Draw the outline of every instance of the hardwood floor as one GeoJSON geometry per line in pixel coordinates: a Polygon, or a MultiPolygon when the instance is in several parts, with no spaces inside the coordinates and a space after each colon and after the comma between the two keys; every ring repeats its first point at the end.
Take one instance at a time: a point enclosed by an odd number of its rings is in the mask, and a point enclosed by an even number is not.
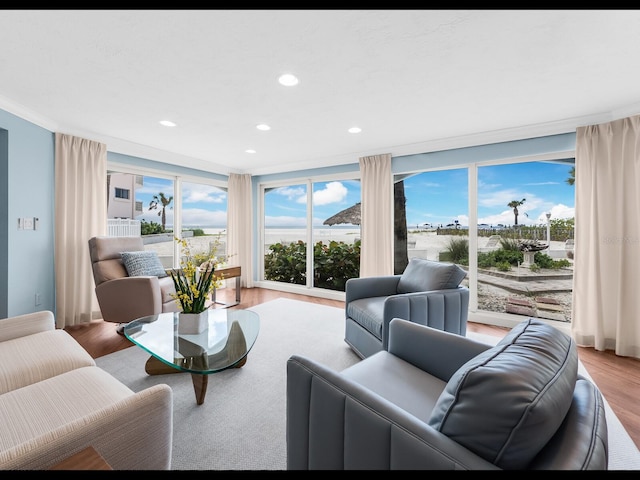
{"type": "MultiPolygon", "coordinates": [[[[616,356],[612,351],[601,352],[591,348],[579,347],[579,357],[636,445],[640,448],[640,410],[637,406],[640,395],[640,359],[616,356]]],[[[131,342],[116,332],[116,324],[99,320],[86,324],[65,329],[95,358],[126,348],[133,346],[131,342]]],[[[248,308],[278,298],[285,297],[344,309],[344,302],[260,288],[242,289],[242,301],[236,308],[248,308]]],[[[502,327],[469,322],[468,331],[501,337],[510,330],[502,327]]],[[[219,301],[232,301],[235,295],[233,289],[218,291],[219,301]]]]}

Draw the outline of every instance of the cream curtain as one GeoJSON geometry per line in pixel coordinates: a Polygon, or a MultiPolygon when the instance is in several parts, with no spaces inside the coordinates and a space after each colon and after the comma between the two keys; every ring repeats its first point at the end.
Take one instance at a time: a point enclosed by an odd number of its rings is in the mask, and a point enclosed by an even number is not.
{"type": "Polygon", "coordinates": [[[252,239],[252,196],[251,191],[252,183],[250,174],[236,174],[232,173],[229,177],[228,184],[228,237],[227,253],[231,256],[229,260],[230,264],[241,266],[241,286],[248,288],[253,288],[253,265],[251,253],[252,239]]]}
{"type": "Polygon", "coordinates": [[[361,240],[360,277],[367,277],[393,274],[393,178],[391,168],[391,153],[364,157],[359,158],[361,176],[361,240]]]}
{"type": "Polygon", "coordinates": [[[572,330],[572,334],[578,345],[591,346],[598,350],[614,350],[617,355],[640,358],[640,304],[638,297],[640,250],[640,115],[602,124],[577,128],[576,140],[576,163],[575,176],[576,196],[572,330]]]}
{"type": "Polygon", "coordinates": [[[107,162],[106,145],[96,142],[60,133],[55,133],[55,212],[54,253],[56,300],[56,327],[62,328],[90,321],[95,313],[99,319],[99,307],[97,302],[88,245],[89,237],[106,234],[107,213],[106,198],[106,168],[107,162]]]}

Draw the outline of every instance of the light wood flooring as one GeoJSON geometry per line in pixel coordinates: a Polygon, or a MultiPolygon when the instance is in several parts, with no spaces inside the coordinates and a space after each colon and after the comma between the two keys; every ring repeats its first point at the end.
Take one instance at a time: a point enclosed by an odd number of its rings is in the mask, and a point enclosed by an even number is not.
{"type": "MultiPolygon", "coordinates": [[[[640,359],[616,356],[612,351],[598,351],[592,348],[579,347],[579,357],[593,379],[637,446],[640,447],[640,409],[638,401],[640,397],[640,359]]],[[[133,346],[131,342],[116,332],[116,324],[98,320],[90,323],[66,328],[69,333],[95,358],[126,348],[133,346]]],[[[344,301],[333,300],[260,288],[242,289],[241,295],[242,301],[236,308],[248,308],[278,298],[290,298],[344,309],[344,301]]],[[[467,327],[469,331],[502,337],[509,331],[505,328],[470,322],[467,327]]],[[[218,291],[218,301],[232,301],[235,295],[233,289],[218,291]]]]}

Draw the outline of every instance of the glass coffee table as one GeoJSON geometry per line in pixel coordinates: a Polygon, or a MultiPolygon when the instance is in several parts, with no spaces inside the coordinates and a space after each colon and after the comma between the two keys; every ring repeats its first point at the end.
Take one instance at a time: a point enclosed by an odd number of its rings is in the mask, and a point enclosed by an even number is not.
{"type": "Polygon", "coordinates": [[[259,316],[254,312],[247,310],[208,309],[208,328],[198,334],[179,334],[178,329],[179,314],[174,312],[148,316],[137,319],[124,326],[124,335],[131,341],[152,355],[145,364],[145,371],[150,375],[186,372],[191,373],[197,404],[201,405],[205,399],[208,381],[208,375],[231,368],[240,368],[246,363],[247,357],[257,338],[259,330],[259,316]]]}

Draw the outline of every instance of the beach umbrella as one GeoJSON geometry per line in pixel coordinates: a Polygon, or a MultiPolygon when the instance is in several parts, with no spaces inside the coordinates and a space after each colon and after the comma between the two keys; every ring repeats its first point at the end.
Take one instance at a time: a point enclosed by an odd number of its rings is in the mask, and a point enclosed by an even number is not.
{"type": "Polygon", "coordinates": [[[331,226],[337,224],[347,224],[360,225],[361,221],[361,206],[360,201],[354,205],[348,208],[341,211],[325,220],[322,224],[331,226]]]}

